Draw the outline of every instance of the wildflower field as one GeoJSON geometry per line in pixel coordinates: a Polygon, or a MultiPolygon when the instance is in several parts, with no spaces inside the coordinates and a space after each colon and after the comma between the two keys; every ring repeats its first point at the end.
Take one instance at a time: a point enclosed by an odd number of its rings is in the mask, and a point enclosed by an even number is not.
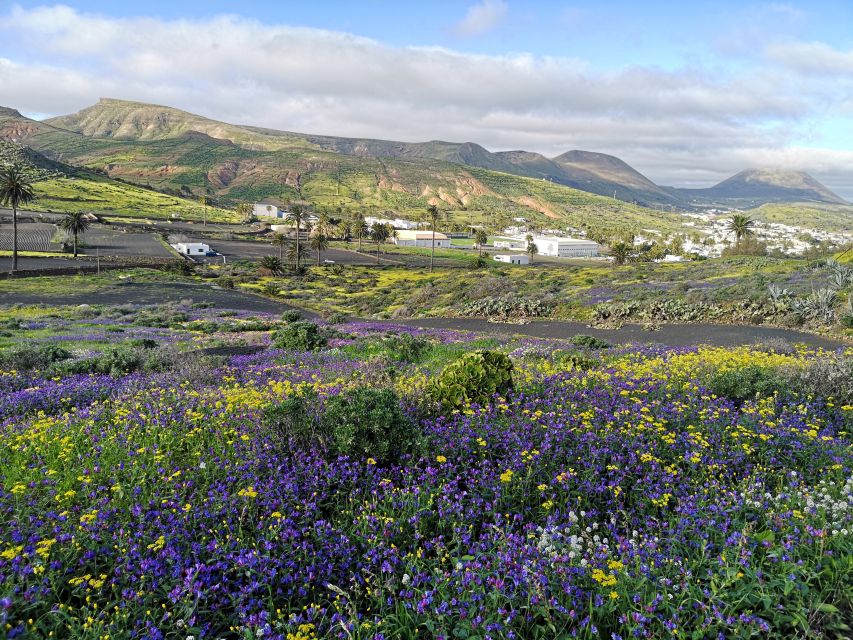
{"type": "Polygon", "coordinates": [[[11,638],[430,638],[843,638],[851,635],[853,580],[853,389],[851,351],[815,351],[780,344],[738,348],[613,346],[596,342],[500,338],[365,323],[307,325],[297,319],[193,309],[171,315],[129,308],[80,311],[21,309],[0,317],[0,635],[11,638]],[[483,386],[493,365],[503,367],[495,387],[483,386]]]}

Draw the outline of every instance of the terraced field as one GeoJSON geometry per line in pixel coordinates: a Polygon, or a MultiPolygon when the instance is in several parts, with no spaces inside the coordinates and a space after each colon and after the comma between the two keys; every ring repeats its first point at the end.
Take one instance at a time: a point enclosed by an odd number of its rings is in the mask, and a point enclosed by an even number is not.
{"type": "MultiPolygon", "coordinates": [[[[56,229],[54,225],[43,223],[19,223],[18,228],[18,251],[54,251],[59,249],[58,245],[51,242],[56,229]]],[[[4,224],[0,232],[0,250],[12,251],[12,226],[4,224]]]]}

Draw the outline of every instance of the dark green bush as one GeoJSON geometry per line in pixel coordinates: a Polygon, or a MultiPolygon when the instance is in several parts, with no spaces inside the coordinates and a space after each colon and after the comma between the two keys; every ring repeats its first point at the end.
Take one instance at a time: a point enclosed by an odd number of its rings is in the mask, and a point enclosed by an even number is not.
{"type": "Polygon", "coordinates": [[[776,392],[784,393],[787,385],[779,374],[773,370],[753,365],[749,365],[741,368],[715,372],[711,376],[707,384],[710,391],[719,396],[728,398],[738,402],[758,396],[766,397],[771,396],[776,392]]]}
{"type": "Polygon", "coordinates": [[[597,360],[577,351],[561,351],[555,354],[560,362],[564,365],[570,365],[572,369],[587,370],[592,369],[600,363],[597,360]]]}
{"type": "Polygon", "coordinates": [[[403,413],[397,395],[389,389],[376,389],[365,387],[356,387],[328,399],[320,420],[321,432],[329,436],[328,450],[330,454],[366,458],[371,458],[379,464],[396,463],[403,454],[415,452],[421,445],[421,437],[414,423],[403,413]]]}
{"type": "Polygon", "coordinates": [[[330,315],[326,321],[330,324],[342,324],[348,322],[348,317],[346,314],[339,312],[335,312],[330,315]]]}
{"type": "Polygon", "coordinates": [[[282,313],[281,317],[284,322],[288,323],[292,323],[300,321],[302,317],[299,311],[291,309],[282,313]]]}
{"type": "Polygon", "coordinates": [[[479,350],[466,354],[448,365],[432,382],[430,388],[431,397],[445,409],[450,410],[463,408],[466,404],[474,402],[482,404],[487,403],[495,394],[504,395],[513,389],[512,361],[503,353],[479,350]]]}
{"type": "Polygon", "coordinates": [[[327,338],[321,334],[317,325],[313,323],[305,321],[298,321],[289,324],[278,331],[273,336],[273,344],[276,348],[294,351],[310,351],[319,350],[327,344],[327,338]]]}
{"type": "Polygon", "coordinates": [[[611,344],[604,340],[593,336],[580,334],[575,336],[570,339],[570,343],[576,346],[589,348],[590,349],[605,349],[611,347],[611,344]]]}
{"type": "Polygon", "coordinates": [[[185,276],[189,276],[193,274],[193,268],[191,264],[182,259],[177,259],[163,266],[162,269],[167,272],[185,276]]]}
{"type": "Polygon", "coordinates": [[[328,439],[320,429],[320,425],[312,414],[307,399],[300,396],[293,396],[280,403],[268,407],[263,411],[262,424],[270,429],[275,436],[291,451],[303,450],[318,443],[322,449],[328,448],[328,439]]]}
{"type": "Polygon", "coordinates": [[[69,351],[57,345],[51,344],[38,344],[24,343],[6,349],[0,353],[0,366],[4,369],[11,369],[24,371],[44,369],[57,362],[69,359],[71,355],[69,351]]]}
{"type": "Polygon", "coordinates": [[[392,359],[403,362],[417,362],[431,348],[432,344],[429,340],[419,337],[415,337],[407,333],[387,336],[382,341],[382,346],[387,353],[392,359]]]}

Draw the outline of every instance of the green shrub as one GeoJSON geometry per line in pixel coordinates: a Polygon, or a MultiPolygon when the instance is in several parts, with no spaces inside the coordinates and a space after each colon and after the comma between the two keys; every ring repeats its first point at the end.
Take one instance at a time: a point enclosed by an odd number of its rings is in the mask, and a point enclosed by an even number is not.
{"type": "Polygon", "coordinates": [[[57,362],[69,359],[71,355],[69,351],[57,345],[51,344],[38,344],[25,343],[5,349],[0,355],[0,366],[4,369],[11,369],[24,371],[44,369],[57,362]]]}
{"type": "Polygon", "coordinates": [[[784,393],[787,385],[776,371],[754,365],[750,365],[740,368],[714,372],[707,383],[709,390],[716,395],[728,398],[738,402],[755,397],[756,395],[764,397],[771,396],[776,392],[784,393]]]}
{"type": "Polygon", "coordinates": [[[321,334],[317,325],[313,323],[305,321],[298,321],[287,325],[273,335],[273,344],[276,348],[294,351],[311,351],[318,350],[324,347],[327,343],[326,337],[321,334]]]}
{"type": "Polygon", "coordinates": [[[414,423],[403,413],[397,395],[389,389],[376,389],[365,387],[357,387],[328,398],[320,420],[321,432],[329,435],[329,454],[374,459],[379,465],[397,462],[403,454],[415,452],[420,446],[421,437],[414,423]]]}
{"type": "Polygon", "coordinates": [[[328,448],[328,439],[320,429],[320,425],[312,414],[307,399],[300,396],[293,396],[280,403],[269,406],[263,411],[262,424],[270,429],[275,436],[279,438],[290,451],[302,450],[313,445],[318,444],[324,449],[328,448]]]}
{"type": "Polygon", "coordinates": [[[611,344],[604,340],[593,336],[581,334],[574,336],[570,339],[570,343],[576,346],[589,348],[590,349],[606,349],[611,347],[611,344]]]}
{"type": "Polygon", "coordinates": [[[432,381],[430,389],[432,398],[447,410],[460,409],[469,403],[486,404],[495,394],[504,395],[514,388],[512,375],[513,367],[511,360],[503,353],[479,350],[466,354],[450,364],[432,381]]]}
{"type": "Polygon", "coordinates": [[[178,259],[168,263],[162,267],[162,270],[166,272],[185,276],[189,276],[193,274],[193,265],[182,259],[178,259]]]}
{"type": "Polygon", "coordinates": [[[335,312],[330,315],[326,321],[330,324],[342,324],[348,322],[348,316],[341,312],[335,312]]]}
{"type": "Polygon", "coordinates": [[[558,351],[555,354],[558,359],[564,366],[569,364],[572,369],[584,370],[588,370],[596,367],[599,363],[597,360],[577,351],[558,351]]]}
{"type": "Polygon", "coordinates": [[[300,321],[302,317],[299,311],[291,309],[282,313],[281,317],[284,322],[288,323],[292,323],[300,321]]]}
{"type": "Polygon", "coordinates": [[[415,337],[407,333],[402,333],[397,335],[392,335],[385,337],[382,341],[382,346],[391,358],[398,361],[407,362],[417,362],[431,348],[432,344],[429,340],[419,337],[415,337]]]}
{"type": "Polygon", "coordinates": [[[234,289],[235,285],[234,278],[226,276],[222,276],[216,279],[216,284],[223,289],[228,289],[226,290],[234,289]]]}

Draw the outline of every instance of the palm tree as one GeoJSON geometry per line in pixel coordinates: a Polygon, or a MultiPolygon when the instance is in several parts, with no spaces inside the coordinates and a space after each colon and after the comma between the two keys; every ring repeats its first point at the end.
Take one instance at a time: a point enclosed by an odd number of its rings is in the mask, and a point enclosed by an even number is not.
{"type": "Polygon", "coordinates": [[[735,234],[736,243],[740,242],[742,238],[753,235],[754,231],[755,221],[751,219],[748,215],[742,214],[734,214],[728,224],[728,230],[735,234]]]}
{"type": "Polygon", "coordinates": [[[13,165],[0,171],[0,205],[11,207],[13,212],[12,220],[13,224],[12,259],[12,265],[11,272],[14,273],[17,269],[18,260],[17,241],[17,211],[19,207],[32,201],[35,197],[32,185],[28,178],[24,175],[22,168],[18,165],[13,165]]]}
{"type": "Polygon", "coordinates": [[[240,216],[240,219],[244,222],[250,222],[252,217],[253,209],[252,205],[246,202],[240,202],[235,208],[236,213],[240,216]]]}
{"type": "Polygon", "coordinates": [[[527,244],[525,251],[529,255],[531,264],[533,262],[533,258],[538,252],[538,248],[534,241],[533,235],[528,234],[525,239],[527,244]]]}
{"type": "Polygon", "coordinates": [[[289,240],[285,234],[281,233],[275,233],[272,239],[272,244],[278,247],[279,261],[283,261],[283,251],[289,240]]]}
{"type": "Polygon", "coordinates": [[[359,211],[353,214],[352,227],[354,234],[358,241],[358,251],[362,251],[362,240],[369,232],[364,216],[359,211]]]}
{"type": "Polygon", "coordinates": [[[285,217],[285,221],[295,225],[296,231],[296,267],[298,268],[300,264],[302,253],[300,246],[300,233],[306,213],[302,205],[296,204],[295,203],[285,217]]]}
{"type": "Polygon", "coordinates": [[[78,235],[86,232],[89,228],[91,223],[84,213],[80,211],[65,213],[65,216],[59,224],[60,228],[73,235],[73,254],[76,258],[78,254],[78,235]]]}
{"type": "Polygon", "coordinates": [[[483,246],[487,244],[488,240],[488,236],[486,230],[481,228],[476,230],[474,238],[476,246],[478,247],[479,252],[479,256],[482,257],[482,252],[483,246]]]}
{"type": "Polygon", "coordinates": [[[302,256],[304,251],[300,246],[294,243],[289,245],[287,252],[287,257],[288,261],[294,270],[298,270],[298,266],[301,261],[302,256]]]}
{"type": "Polygon", "coordinates": [[[439,211],[436,205],[430,204],[427,208],[427,214],[430,219],[432,234],[430,264],[430,272],[433,272],[435,245],[435,232],[437,221],[439,217],[439,211]]]}
{"type": "Polygon", "coordinates": [[[321,262],[321,251],[325,251],[329,245],[329,238],[323,233],[319,232],[320,227],[318,226],[315,231],[310,240],[310,247],[317,252],[317,266],[320,266],[321,262]]]}
{"type": "Polygon", "coordinates": [[[280,275],[282,271],[282,264],[278,257],[272,256],[262,256],[258,262],[259,268],[268,272],[274,276],[280,275]]]}
{"type": "Polygon", "coordinates": [[[621,240],[610,244],[610,254],[614,259],[614,263],[617,265],[622,265],[626,263],[630,256],[633,246],[621,240]]]}
{"type": "Polygon", "coordinates": [[[385,242],[390,236],[389,227],[385,224],[377,222],[372,225],[370,232],[370,238],[376,242],[376,260],[379,264],[379,254],[380,244],[385,242]]]}

